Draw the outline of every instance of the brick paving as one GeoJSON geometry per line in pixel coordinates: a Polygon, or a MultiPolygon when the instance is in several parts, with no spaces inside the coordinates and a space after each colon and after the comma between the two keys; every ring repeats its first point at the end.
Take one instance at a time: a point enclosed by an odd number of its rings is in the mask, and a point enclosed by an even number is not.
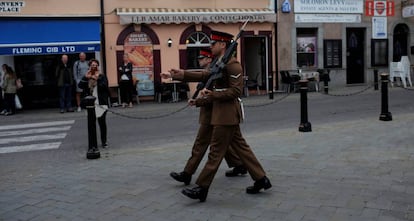
{"type": "Polygon", "coordinates": [[[346,221],[358,220],[363,221],[379,221],[414,220],[414,151],[411,127],[414,121],[414,114],[406,113],[388,122],[379,121],[377,116],[366,118],[321,124],[316,127],[309,133],[299,133],[296,128],[286,128],[254,134],[244,130],[245,137],[262,163],[273,185],[270,190],[256,195],[245,194],[245,188],[253,183],[249,176],[230,178],[224,176],[226,165],[222,164],[212,185],[206,202],[202,203],[185,197],[180,192],[184,186],[171,179],[168,175],[170,171],[181,169],[188,157],[192,142],[186,141],[162,144],[143,149],[102,150],[103,157],[97,160],[60,164],[53,163],[49,166],[23,174],[17,172],[0,170],[0,220],[145,220],[149,221],[180,220],[252,220],[321,221],[325,220],[346,221]]]}

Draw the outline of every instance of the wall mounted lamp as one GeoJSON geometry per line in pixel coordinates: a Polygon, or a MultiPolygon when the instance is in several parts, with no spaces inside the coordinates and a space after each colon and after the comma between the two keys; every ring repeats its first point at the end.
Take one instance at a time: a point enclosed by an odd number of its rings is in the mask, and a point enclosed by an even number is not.
{"type": "Polygon", "coordinates": [[[172,45],[172,40],[170,37],[167,41],[168,48],[169,47],[173,46],[172,45]]]}

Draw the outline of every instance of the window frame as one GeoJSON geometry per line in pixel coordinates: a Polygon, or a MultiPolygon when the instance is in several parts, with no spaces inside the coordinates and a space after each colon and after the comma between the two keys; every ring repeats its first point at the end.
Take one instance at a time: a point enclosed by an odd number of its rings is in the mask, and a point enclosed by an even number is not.
{"type": "Polygon", "coordinates": [[[386,67],[390,64],[388,64],[389,54],[389,39],[371,39],[371,66],[374,67],[386,67]],[[384,54],[378,56],[380,57],[384,57],[384,62],[376,61],[376,56],[374,56],[378,53],[376,50],[376,45],[381,43],[385,43],[384,54]]]}
{"type": "Polygon", "coordinates": [[[296,31],[296,66],[300,68],[316,68],[318,65],[318,28],[297,28],[296,31]],[[303,56],[308,56],[312,59],[307,58],[304,60],[311,61],[312,61],[312,65],[309,64],[311,63],[305,64],[300,64],[298,61],[303,60],[303,56]],[[306,51],[310,44],[313,44],[313,51],[306,51]],[[301,43],[307,43],[307,45],[301,45],[301,43]]]}
{"type": "Polygon", "coordinates": [[[341,68],[342,66],[342,39],[324,39],[324,46],[323,50],[324,56],[323,54],[324,64],[324,68],[341,68]],[[332,48],[330,49],[328,44],[332,44],[332,48]],[[335,53],[335,44],[337,46],[337,50],[335,53]],[[337,62],[335,64],[335,58],[337,58],[337,62]]]}

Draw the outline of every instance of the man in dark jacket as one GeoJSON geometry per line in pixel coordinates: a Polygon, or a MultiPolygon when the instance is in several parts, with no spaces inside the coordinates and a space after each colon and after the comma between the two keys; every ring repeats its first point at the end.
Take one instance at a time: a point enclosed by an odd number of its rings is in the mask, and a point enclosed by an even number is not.
{"type": "Polygon", "coordinates": [[[56,74],[57,84],[58,88],[59,86],[60,104],[60,113],[64,113],[66,108],[67,113],[68,112],[72,112],[74,111],[72,107],[72,96],[73,78],[72,69],[68,63],[68,56],[66,55],[62,55],[61,62],[56,69],[55,76],[56,74]]]}

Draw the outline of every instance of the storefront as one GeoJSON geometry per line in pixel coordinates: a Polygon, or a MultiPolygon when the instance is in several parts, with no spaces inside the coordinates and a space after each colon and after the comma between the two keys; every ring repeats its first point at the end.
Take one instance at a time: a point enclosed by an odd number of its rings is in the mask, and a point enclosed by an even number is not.
{"type": "MultiPolygon", "coordinates": [[[[260,88],[265,94],[269,87],[268,76],[273,73],[275,65],[274,57],[275,49],[275,30],[276,14],[273,8],[269,8],[269,1],[258,1],[262,8],[255,7],[234,9],[234,5],[240,6],[239,1],[234,0],[221,8],[208,7],[204,8],[202,6],[190,8],[173,5],[175,9],[145,8],[134,8],[135,4],[119,6],[114,3],[106,2],[106,11],[115,11],[114,14],[106,15],[105,18],[107,67],[110,86],[117,86],[119,77],[116,69],[122,62],[123,55],[127,53],[134,67],[133,74],[139,81],[137,89],[141,99],[153,99],[159,84],[161,84],[160,73],[172,68],[195,69],[200,68],[196,58],[201,48],[210,46],[210,30],[217,30],[227,32],[236,36],[245,20],[249,20],[244,33],[239,41],[239,46],[237,50],[237,57],[241,62],[244,68],[246,78],[254,89],[260,88]]],[[[190,84],[190,90],[194,89],[196,84],[190,84]]]]}
{"type": "Polygon", "coordinates": [[[23,81],[24,87],[20,93],[23,101],[23,105],[28,108],[38,106],[55,106],[58,95],[57,91],[55,75],[55,69],[60,59],[62,54],[68,54],[72,65],[78,58],[79,52],[85,52],[88,58],[99,58],[100,44],[100,27],[99,18],[25,18],[4,18],[0,20],[0,27],[2,27],[2,33],[0,36],[0,61],[13,67],[16,72],[23,81]]]}
{"type": "Polygon", "coordinates": [[[294,71],[300,69],[306,71],[314,71],[318,69],[331,69],[331,84],[348,85],[369,84],[373,82],[373,70],[388,71],[389,62],[398,59],[403,55],[410,55],[409,50],[414,43],[411,33],[414,27],[412,22],[401,16],[402,6],[401,1],[370,1],[358,0],[336,1],[311,1],[289,0],[292,4],[292,13],[282,13],[279,18],[279,30],[290,30],[291,38],[279,37],[279,53],[288,55],[281,56],[279,69],[294,71]],[[396,47],[397,42],[400,46],[396,47]]]}

